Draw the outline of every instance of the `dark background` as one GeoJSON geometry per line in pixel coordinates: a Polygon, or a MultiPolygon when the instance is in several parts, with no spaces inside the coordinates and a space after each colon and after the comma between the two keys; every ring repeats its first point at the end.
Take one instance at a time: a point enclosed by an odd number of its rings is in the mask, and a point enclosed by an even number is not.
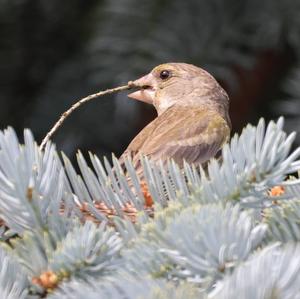
{"type": "MultiPolygon", "coordinates": [[[[164,62],[187,62],[203,67],[214,75],[229,94],[231,99],[231,115],[234,132],[238,132],[249,122],[256,124],[260,116],[269,120],[283,114],[286,118],[286,131],[300,130],[300,0],[282,0],[209,0],[153,0],[149,1],[133,0],[95,1],[81,0],[0,0],[0,129],[13,125],[20,137],[24,127],[29,127],[34,133],[36,140],[40,142],[59,115],[78,99],[94,92],[123,84],[146,73],[155,66],[164,62]]],[[[69,118],[53,139],[59,149],[72,156],[79,149],[86,153],[89,149],[101,156],[114,152],[119,155],[137,132],[156,116],[153,108],[144,104],[134,102],[126,97],[126,91],[113,96],[108,96],[89,103],[78,110],[69,118]]]]}

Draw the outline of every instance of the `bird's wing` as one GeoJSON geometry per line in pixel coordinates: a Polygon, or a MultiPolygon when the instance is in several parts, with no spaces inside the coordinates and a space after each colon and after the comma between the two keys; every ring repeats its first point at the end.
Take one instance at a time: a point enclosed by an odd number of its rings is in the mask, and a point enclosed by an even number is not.
{"type": "Polygon", "coordinates": [[[173,106],[159,116],[139,133],[130,144],[122,156],[121,161],[128,155],[133,161],[136,169],[140,167],[139,158],[140,154],[149,156],[151,160],[158,161],[159,159],[165,161],[171,158],[181,166],[184,160],[189,163],[201,164],[205,162],[216,155],[224,143],[229,138],[230,130],[227,123],[217,112],[204,110],[199,108],[186,108],[173,106]]]}

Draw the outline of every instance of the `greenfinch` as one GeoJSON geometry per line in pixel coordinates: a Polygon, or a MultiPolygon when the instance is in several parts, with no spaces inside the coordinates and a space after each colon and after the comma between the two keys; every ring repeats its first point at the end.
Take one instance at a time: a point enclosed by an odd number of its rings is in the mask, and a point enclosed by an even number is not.
{"type": "Polygon", "coordinates": [[[139,89],[127,96],[131,98],[154,105],[157,111],[157,117],[143,129],[131,142],[120,158],[121,163],[126,158],[130,158],[137,172],[142,172],[140,159],[141,155],[149,157],[151,161],[156,162],[160,160],[165,163],[171,158],[182,168],[184,161],[190,164],[205,164],[211,158],[216,156],[222,147],[228,140],[230,136],[231,126],[229,115],[229,98],[227,94],[214,78],[206,71],[193,65],[184,63],[165,63],[156,67],[148,74],[132,82],[132,86],[139,89]]]}

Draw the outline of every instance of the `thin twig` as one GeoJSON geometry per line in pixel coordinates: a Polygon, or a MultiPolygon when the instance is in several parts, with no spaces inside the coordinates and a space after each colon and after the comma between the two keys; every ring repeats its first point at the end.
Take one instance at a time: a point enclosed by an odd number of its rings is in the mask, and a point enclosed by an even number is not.
{"type": "Polygon", "coordinates": [[[93,94],[81,99],[74,104],[66,111],[61,115],[59,119],[54,125],[44,138],[40,146],[40,150],[43,150],[46,144],[57,130],[62,124],[69,115],[80,106],[86,102],[87,102],[98,97],[116,92],[130,89],[134,86],[132,81],[129,81],[127,85],[122,86],[110,89],[93,94]]]}

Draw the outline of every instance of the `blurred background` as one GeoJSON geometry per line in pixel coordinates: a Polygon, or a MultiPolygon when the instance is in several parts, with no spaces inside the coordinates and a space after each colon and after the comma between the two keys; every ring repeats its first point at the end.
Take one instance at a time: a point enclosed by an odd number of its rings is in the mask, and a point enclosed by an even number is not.
{"type": "MultiPolygon", "coordinates": [[[[112,1],[90,0],[0,0],[0,127],[13,126],[21,137],[24,127],[30,128],[39,143],[61,113],[79,98],[104,89],[119,86],[144,74],[162,62],[188,62],[202,67],[213,74],[231,97],[231,115],[234,132],[238,132],[249,122],[256,124],[259,118],[273,119],[281,115],[286,116],[286,131],[300,131],[300,0],[186,0],[153,0],[149,1],[133,0],[116,0],[112,1]]],[[[155,117],[154,108],[126,98],[126,91],[116,95],[98,99],[82,107],[73,114],[53,138],[58,148],[71,156],[80,148],[85,154],[89,150],[101,156],[113,152],[119,155],[138,132],[155,117]]]]}

